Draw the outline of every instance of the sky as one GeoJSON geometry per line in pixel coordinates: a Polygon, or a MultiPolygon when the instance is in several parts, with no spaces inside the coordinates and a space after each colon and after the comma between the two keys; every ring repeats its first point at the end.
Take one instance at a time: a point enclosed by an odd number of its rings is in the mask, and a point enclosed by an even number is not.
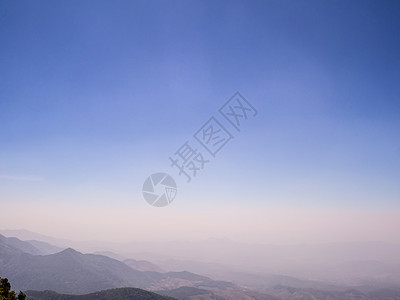
{"type": "Polygon", "coordinates": [[[104,239],[113,240],[203,238],[216,237],[267,243],[288,243],[363,240],[378,240],[400,242],[396,229],[400,228],[400,34],[400,3],[396,1],[311,1],[1,1],[0,6],[0,206],[7,212],[0,220],[2,229],[24,228],[46,234],[79,239],[104,239]],[[141,195],[146,177],[162,171],[173,177],[177,185],[177,195],[172,203],[163,208],[150,206],[141,195]],[[234,137],[213,157],[195,140],[194,135],[212,116],[234,137]],[[189,183],[170,160],[187,140],[208,161],[189,183]],[[218,111],[237,91],[258,111],[242,120],[239,132],[218,111]]]}

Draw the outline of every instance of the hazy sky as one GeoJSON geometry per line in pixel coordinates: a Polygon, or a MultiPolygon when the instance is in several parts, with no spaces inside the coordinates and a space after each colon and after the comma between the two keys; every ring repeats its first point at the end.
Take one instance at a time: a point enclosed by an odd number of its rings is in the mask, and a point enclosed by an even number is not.
{"type": "Polygon", "coordinates": [[[149,239],[225,237],[266,242],[290,242],[339,240],[393,240],[400,242],[396,229],[400,228],[400,1],[7,1],[0,1],[0,205],[9,212],[0,218],[0,228],[24,228],[65,237],[107,239],[149,239]],[[167,172],[176,179],[179,193],[173,203],[165,208],[153,208],[143,198],[141,191],[144,180],[154,172],[167,172]],[[197,144],[192,135],[213,115],[232,133],[233,137],[213,158],[197,144]],[[189,184],[169,159],[187,140],[210,160],[189,184]],[[257,116],[244,122],[240,133],[230,126],[217,111],[238,90],[258,111],[257,116]]]}

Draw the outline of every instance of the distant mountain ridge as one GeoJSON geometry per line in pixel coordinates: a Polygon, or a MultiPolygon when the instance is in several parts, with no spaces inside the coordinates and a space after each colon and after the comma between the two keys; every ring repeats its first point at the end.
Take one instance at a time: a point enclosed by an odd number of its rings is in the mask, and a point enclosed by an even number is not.
{"type": "Polygon", "coordinates": [[[15,237],[23,241],[34,240],[45,242],[49,244],[54,245],[58,247],[65,248],[65,246],[69,244],[70,241],[65,239],[60,239],[33,232],[25,229],[2,229],[1,231],[0,229],[0,234],[9,237],[15,237]]]}
{"type": "MultiPolygon", "coordinates": [[[[139,269],[157,266],[147,261],[131,260],[132,266],[127,265],[124,257],[132,257],[125,253],[120,254],[108,251],[101,251],[106,255],[92,254],[84,254],[71,248],[58,252],[61,248],[45,242],[33,240],[23,241],[14,237],[6,237],[0,234],[0,276],[9,278],[15,290],[54,290],[68,295],[60,295],[49,291],[41,296],[62,297],[78,297],[71,294],[95,294],[99,291],[107,289],[120,289],[128,286],[154,291],[161,295],[172,296],[178,299],[224,299],[291,300],[296,299],[313,300],[317,299],[342,300],[400,300],[400,290],[396,274],[398,267],[395,263],[390,270],[383,262],[372,260],[348,261],[336,266],[340,269],[324,268],[326,274],[331,276],[334,272],[338,272],[338,277],[344,267],[352,277],[369,273],[376,274],[376,279],[367,276],[361,284],[344,285],[340,282],[322,281],[272,274],[253,274],[245,272],[236,272],[231,269],[224,269],[224,265],[209,263],[172,260],[160,264],[167,270],[178,271],[162,273],[151,270],[139,269]],[[214,278],[236,282],[218,281],[194,273],[205,274],[214,278]],[[393,280],[383,273],[389,270],[393,280]],[[180,271],[187,269],[195,272],[180,271]]],[[[305,253],[305,249],[301,246],[297,248],[305,253]]],[[[223,250],[216,247],[217,252],[223,250]]],[[[373,248],[378,245],[372,243],[373,248]]],[[[325,250],[325,246],[318,248],[325,250]]],[[[217,244],[222,242],[217,240],[217,244]]]]}
{"type": "Polygon", "coordinates": [[[27,300],[174,300],[175,298],[170,297],[157,294],[153,292],[146,291],[141,289],[133,288],[119,288],[117,289],[113,289],[101,291],[83,295],[79,295],[61,294],[51,291],[27,291],[27,300]]]}
{"type": "Polygon", "coordinates": [[[3,277],[6,277],[12,282],[16,289],[23,290],[28,290],[32,289],[39,290],[52,290],[62,293],[70,293],[81,294],[88,293],[100,290],[129,286],[143,288],[147,288],[152,284],[151,276],[139,272],[132,269],[121,262],[112,259],[104,256],[89,254],[82,254],[70,248],[58,253],[49,255],[33,255],[26,253],[19,254],[13,257],[1,265],[1,270],[3,277]]]}
{"type": "Polygon", "coordinates": [[[52,254],[58,252],[64,249],[63,248],[55,246],[45,242],[41,241],[33,240],[23,241],[15,237],[7,237],[1,234],[0,235],[0,241],[3,245],[7,245],[15,248],[22,252],[27,253],[34,255],[43,255],[52,254]]]}
{"type": "Polygon", "coordinates": [[[125,264],[136,270],[143,271],[149,271],[160,272],[164,272],[161,268],[154,264],[150,262],[143,260],[127,259],[123,261],[125,264]]]}
{"type": "Polygon", "coordinates": [[[127,287],[132,287],[150,290],[160,290],[178,288],[182,286],[205,287],[217,289],[236,288],[232,283],[211,280],[210,278],[185,271],[181,272],[170,272],[162,273],[151,271],[138,271],[119,261],[105,256],[92,254],[83,254],[71,248],[66,249],[58,253],[47,255],[33,255],[22,250],[28,249],[31,253],[33,248],[27,247],[29,243],[0,235],[0,272],[2,277],[7,277],[13,285],[16,290],[51,290],[59,293],[70,294],[85,294],[107,289],[127,287]]]}
{"type": "Polygon", "coordinates": [[[40,250],[34,247],[34,246],[27,242],[22,241],[14,237],[8,237],[8,238],[0,234],[0,254],[4,254],[9,253],[7,254],[12,255],[14,253],[13,251],[17,250],[18,253],[29,253],[35,255],[41,254],[40,250]]]}
{"type": "Polygon", "coordinates": [[[65,249],[65,248],[52,245],[52,244],[41,241],[35,240],[28,240],[25,242],[27,242],[33,246],[40,251],[42,255],[53,254],[61,251],[65,249]]]}

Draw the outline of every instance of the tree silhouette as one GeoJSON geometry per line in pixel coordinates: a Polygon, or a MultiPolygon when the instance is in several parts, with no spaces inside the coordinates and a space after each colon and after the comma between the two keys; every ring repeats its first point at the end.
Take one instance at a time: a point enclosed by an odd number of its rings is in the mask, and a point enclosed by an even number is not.
{"type": "Polygon", "coordinates": [[[11,285],[8,280],[7,278],[1,278],[0,276],[0,300],[25,300],[26,296],[21,290],[17,297],[15,291],[10,291],[11,289],[11,285]]]}

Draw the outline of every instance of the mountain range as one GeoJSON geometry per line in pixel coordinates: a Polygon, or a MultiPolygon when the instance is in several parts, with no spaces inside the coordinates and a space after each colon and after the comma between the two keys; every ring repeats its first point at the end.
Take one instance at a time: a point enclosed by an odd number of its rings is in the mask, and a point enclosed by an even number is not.
{"type": "MultiPolygon", "coordinates": [[[[376,300],[400,300],[400,289],[395,277],[397,270],[395,263],[389,273],[385,273],[388,269],[384,263],[372,260],[368,261],[356,261],[336,266],[345,269],[349,276],[347,280],[351,283],[354,276],[358,278],[364,274],[376,274],[376,279],[366,275],[366,279],[355,284],[344,285],[337,282],[296,278],[292,276],[263,273],[251,273],[239,270],[234,267],[216,263],[175,259],[159,260],[157,264],[143,259],[134,259],[127,253],[98,248],[96,252],[84,254],[70,247],[65,248],[61,240],[49,238],[45,241],[32,239],[42,236],[23,231],[27,236],[25,241],[15,237],[6,237],[0,234],[0,277],[8,277],[15,290],[29,291],[27,299],[94,299],[94,295],[101,295],[102,299],[117,299],[125,294],[127,299],[143,299],[134,296],[142,289],[179,300],[190,299],[225,299],[288,300],[297,299],[312,300],[316,299],[339,300],[347,299],[376,300]],[[51,240],[61,242],[56,245],[50,244],[51,240]],[[174,270],[166,272],[162,270],[174,270]]],[[[340,269],[326,268],[327,276],[332,276],[336,270],[340,276],[340,269]]]]}
{"type": "Polygon", "coordinates": [[[26,292],[28,300],[107,300],[111,299],[116,300],[172,300],[177,299],[171,297],[159,295],[155,293],[135,288],[119,288],[117,289],[113,289],[101,291],[83,295],[77,295],[61,294],[51,291],[28,291],[26,292]]]}
{"type": "MultiPolygon", "coordinates": [[[[92,293],[103,290],[130,287],[162,292],[166,290],[172,290],[176,289],[175,294],[183,293],[188,296],[188,291],[179,288],[190,287],[194,297],[206,290],[208,299],[217,299],[219,294],[227,294],[229,299],[235,299],[234,294],[240,298],[250,292],[237,286],[233,283],[222,281],[215,281],[207,277],[186,271],[172,272],[138,271],[128,265],[133,262],[129,259],[127,264],[103,255],[93,254],[83,254],[71,248],[68,248],[56,253],[43,255],[28,241],[22,241],[16,238],[6,238],[0,234],[0,275],[9,279],[15,290],[30,291],[29,294],[35,297],[40,297],[37,291],[53,291],[46,293],[46,297],[59,297],[55,293],[80,295],[92,293]]],[[[262,299],[273,299],[266,295],[259,294],[262,299]]],[[[66,297],[76,297],[72,295],[64,295],[62,299],[71,299],[66,297]]]]}

